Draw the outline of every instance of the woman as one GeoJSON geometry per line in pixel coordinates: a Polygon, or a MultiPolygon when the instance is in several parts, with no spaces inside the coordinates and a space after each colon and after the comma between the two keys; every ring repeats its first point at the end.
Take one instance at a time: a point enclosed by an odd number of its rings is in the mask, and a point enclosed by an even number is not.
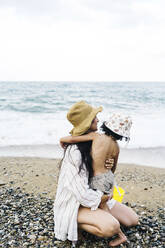
{"type": "MultiPolygon", "coordinates": [[[[119,148],[117,140],[122,140],[124,137],[126,141],[129,140],[130,134],[130,129],[132,124],[132,120],[129,116],[118,113],[114,113],[110,115],[109,120],[102,124],[101,128],[103,132],[99,134],[95,132],[91,132],[87,134],[79,136],[68,136],[60,139],[62,146],[66,143],[74,143],[88,141],[92,140],[92,155],[93,175],[90,179],[90,187],[93,189],[98,189],[106,194],[112,194],[115,183],[114,176],[114,171],[115,171],[119,154],[119,148]],[[105,167],[105,160],[111,158],[114,162],[112,169],[105,167]]],[[[123,204],[116,202],[113,198],[108,200],[102,208],[107,211],[111,213],[122,225],[129,226],[136,225],[138,221],[138,217],[137,216],[132,209],[128,207],[123,204]]],[[[121,243],[127,240],[125,235],[120,231],[118,234],[118,238],[111,242],[110,241],[111,246],[119,245],[121,243]]],[[[95,118],[93,122],[93,126],[97,124],[98,120],[95,118]]]]}
{"type": "MultiPolygon", "coordinates": [[[[121,233],[119,221],[108,211],[100,208],[105,208],[105,202],[109,200],[109,196],[105,195],[99,190],[93,190],[89,188],[89,179],[93,176],[92,163],[92,159],[90,155],[91,145],[91,141],[70,146],[66,151],[64,159],[62,164],[54,207],[55,221],[55,236],[59,239],[63,240],[68,239],[75,242],[78,239],[77,230],[79,228],[91,233],[100,237],[110,237],[116,234],[120,234],[116,241],[111,241],[109,246],[115,246],[125,241],[125,237],[121,233]]],[[[71,132],[72,135],[81,135],[87,132],[89,133],[97,130],[97,123],[96,114],[103,109],[101,108],[94,109],[89,105],[82,101],[75,104],[70,110],[67,116],[69,121],[73,124],[74,127],[71,132]]]]}

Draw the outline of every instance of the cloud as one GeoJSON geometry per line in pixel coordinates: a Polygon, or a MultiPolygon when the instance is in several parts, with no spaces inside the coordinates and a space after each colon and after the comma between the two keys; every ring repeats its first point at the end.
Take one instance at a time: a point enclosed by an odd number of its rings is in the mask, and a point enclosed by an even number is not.
{"type": "Polygon", "coordinates": [[[1,0],[0,2],[0,6],[4,8],[14,9],[13,10],[17,16],[18,15],[23,16],[27,18],[29,17],[36,18],[40,17],[41,18],[51,18],[63,20],[68,20],[66,19],[75,20],[89,20],[89,17],[90,13],[88,12],[88,8],[86,8],[82,3],[81,5],[81,1],[71,0],[19,0],[1,0]]]}
{"type": "Polygon", "coordinates": [[[0,6],[4,8],[12,8],[17,15],[31,16],[50,17],[62,20],[67,19],[75,21],[98,21],[102,22],[108,26],[116,26],[120,27],[120,28],[124,26],[129,27],[140,25],[150,25],[156,23],[161,20],[165,21],[164,12],[165,4],[164,0],[153,1],[153,0],[102,0],[103,1],[97,0],[38,0],[0,0],[0,6]]]}
{"type": "Polygon", "coordinates": [[[131,1],[127,0],[78,0],[25,0],[0,0],[0,28],[1,32],[0,47],[0,79],[16,80],[20,79],[27,80],[105,80],[138,80],[165,79],[163,64],[165,50],[164,46],[165,42],[164,27],[165,29],[165,19],[163,11],[165,6],[165,3],[161,0],[156,1],[138,0],[131,1]]]}
{"type": "Polygon", "coordinates": [[[27,0],[1,0],[0,3],[1,7],[6,8],[13,8],[17,11],[16,12],[21,14],[21,12],[25,14],[30,14],[28,15],[34,14],[38,14],[47,13],[55,11],[59,11],[58,10],[60,6],[61,1],[57,0],[56,1],[50,0],[27,0]]]}

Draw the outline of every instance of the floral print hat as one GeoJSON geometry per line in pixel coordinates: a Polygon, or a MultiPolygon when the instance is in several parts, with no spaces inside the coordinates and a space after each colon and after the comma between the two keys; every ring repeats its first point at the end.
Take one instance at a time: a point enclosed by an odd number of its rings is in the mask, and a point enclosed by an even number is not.
{"type": "Polygon", "coordinates": [[[115,133],[121,136],[125,137],[129,139],[130,137],[130,129],[132,125],[132,120],[130,116],[119,113],[112,113],[109,118],[108,121],[106,121],[104,122],[105,126],[115,133]]]}

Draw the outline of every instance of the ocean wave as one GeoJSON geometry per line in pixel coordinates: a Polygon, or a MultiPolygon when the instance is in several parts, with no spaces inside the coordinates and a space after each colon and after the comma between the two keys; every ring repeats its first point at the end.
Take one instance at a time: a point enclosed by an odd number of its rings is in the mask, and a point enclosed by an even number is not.
{"type": "MultiPolygon", "coordinates": [[[[141,148],[165,146],[164,128],[165,124],[165,117],[164,113],[165,105],[165,84],[161,83],[123,83],[103,82],[97,83],[81,82],[21,82],[0,82],[0,146],[21,145],[31,145],[58,144],[60,137],[67,135],[72,128],[71,124],[66,120],[66,113],[72,104],[80,100],[85,100],[95,106],[103,106],[103,112],[98,114],[100,120],[100,124],[108,118],[109,113],[114,112],[121,112],[126,113],[132,116],[133,122],[131,133],[131,139],[128,148],[141,148]]],[[[125,143],[120,143],[121,147],[125,147],[125,143]]]]}

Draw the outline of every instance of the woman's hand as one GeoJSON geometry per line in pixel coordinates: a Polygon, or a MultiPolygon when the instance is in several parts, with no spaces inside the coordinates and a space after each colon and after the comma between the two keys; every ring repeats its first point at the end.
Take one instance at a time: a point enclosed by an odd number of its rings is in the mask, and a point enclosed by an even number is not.
{"type": "Polygon", "coordinates": [[[109,195],[103,195],[101,198],[101,202],[99,206],[99,208],[103,209],[104,208],[106,203],[109,199],[109,195]]]}
{"type": "Polygon", "coordinates": [[[99,204],[99,208],[100,208],[108,212],[109,212],[109,208],[107,204],[106,203],[107,201],[112,199],[113,197],[113,192],[112,192],[108,195],[103,195],[101,201],[100,206],[99,204]]]}
{"type": "Polygon", "coordinates": [[[113,169],[112,168],[114,164],[114,159],[108,158],[110,159],[106,159],[105,163],[104,167],[105,165],[105,168],[109,169],[113,169]]]}
{"type": "Polygon", "coordinates": [[[109,196],[110,201],[113,197],[113,193],[112,191],[109,195],[109,196]]]}

